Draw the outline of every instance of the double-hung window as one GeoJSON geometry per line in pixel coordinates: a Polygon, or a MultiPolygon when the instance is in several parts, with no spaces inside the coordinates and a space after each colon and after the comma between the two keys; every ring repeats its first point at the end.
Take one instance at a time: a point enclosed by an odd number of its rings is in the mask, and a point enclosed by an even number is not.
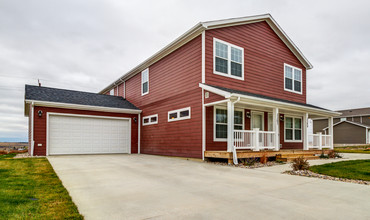
{"type": "MultiPolygon", "coordinates": [[[[228,122],[227,113],[227,109],[223,108],[216,107],[214,111],[214,140],[217,141],[226,141],[227,137],[227,120],[228,122]]],[[[243,110],[235,110],[234,113],[234,129],[237,130],[243,130],[244,124],[244,114],[243,110]]]]}
{"type": "Polygon", "coordinates": [[[148,68],[146,69],[145,70],[141,72],[141,87],[142,95],[148,94],[149,92],[149,70],[148,68]]]}
{"type": "Polygon", "coordinates": [[[237,79],[244,80],[244,49],[235,45],[214,38],[214,73],[220,75],[229,77],[237,79]]]}
{"type": "Polygon", "coordinates": [[[302,140],[302,119],[303,118],[286,116],[284,122],[285,120],[285,142],[301,142],[302,140]]]}
{"type": "Polygon", "coordinates": [[[302,70],[300,69],[287,64],[284,64],[284,89],[287,91],[289,91],[297,93],[302,94],[302,70]]]}
{"type": "Polygon", "coordinates": [[[191,107],[189,107],[185,108],[171,111],[168,112],[168,122],[181,120],[190,119],[191,117],[191,107]]]}
{"type": "Polygon", "coordinates": [[[154,114],[156,115],[152,115],[143,117],[143,126],[147,125],[158,124],[158,114],[154,114]]]}

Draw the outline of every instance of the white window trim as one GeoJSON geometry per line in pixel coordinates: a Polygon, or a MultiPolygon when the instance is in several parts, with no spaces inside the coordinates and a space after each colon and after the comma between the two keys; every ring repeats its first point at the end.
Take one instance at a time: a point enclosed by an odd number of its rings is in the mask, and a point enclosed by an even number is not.
{"type": "Polygon", "coordinates": [[[298,94],[303,94],[303,73],[302,69],[298,68],[288,64],[284,63],[284,70],[283,72],[284,76],[283,74],[284,80],[284,90],[287,91],[298,94]],[[300,70],[301,74],[301,85],[300,92],[295,91],[294,88],[294,69],[299,70],[300,70]],[[292,69],[292,88],[291,90],[286,88],[285,82],[286,74],[285,75],[286,66],[291,67],[292,69]]]}
{"type": "Polygon", "coordinates": [[[145,126],[149,125],[158,124],[158,118],[159,120],[158,115],[159,114],[156,114],[152,115],[146,116],[142,118],[142,125],[145,126]],[[152,118],[155,117],[157,118],[156,122],[151,122],[151,118],[152,118]],[[144,123],[145,118],[146,119],[149,119],[149,122],[148,123],[144,123]]]}
{"type": "Polygon", "coordinates": [[[262,115],[262,129],[260,129],[260,131],[264,131],[265,127],[264,125],[265,121],[264,112],[258,111],[251,111],[250,127],[253,131],[253,115],[262,115]]]}
{"type": "Polygon", "coordinates": [[[221,75],[222,76],[231,78],[244,81],[244,48],[240,47],[224,41],[220,40],[216,38],[213,38],[213,73],[217,75],[221,75]],[[228,45],[228,73],[224,73],[216,71],[216,43],[217,41],[224,44],[228,45]],[[233,47],[237,49],[240,49],[242,52],[242,75],[241,77],[231,75],[231,47],[233,47]]]}
{"type": "MultiPolygon", "coordinates": [[[[227,107],[219,106],[214,106],[213,111],[213,141],[216,142],[226,142],[227,140],[227,138],[216,138],[216,109],[220,109],[227,110],[227,107]]],[[[236,108],[234,108],[234,111],[241,111],[242,113],[243,124],[242,125],[244,131],[245,125],[245,114],[244,109],[236,108]]]]}
{"type": "MultiPolygon", "coordinates": [[[[284,115],[284,142],[295,143],[302,143],[303,141],[303,118],[299,116],[289,115],[284,115]],[[293,129],[292,127],[293,132],[292,136],[293,140],[286,140],[286,128],[285,126],[286,122],[286,118],[288,117],[293,119],[292,124],[293,122],[293,129]],[[296,130],[294,126],[295,126],[295,120],[296,118],[301,119],[301,140],[295,140],[295,130],[296,130]]],[[[305,129],[307,129],[306,127],[305,129]]]]}
{"type": "Polygon", "coordinates": [[[168,122],[178,121],[182,120],[191,119],[191,107],[187,107],[185,108],[169,111],[168,113],[168,117],[167,115],[168,122]],[[180,117],[180,112],[185,111],[187,110],[189,111],[189,115],[184,117],[180,117]],[[170,114],[174,114],[172,113],[177,113],[177,118],[173,119],[170,119],[169,116],[170,114]]]}
{"type": "Polygon", "coordinates": [[[143,96],[149,93],[149,68],[147,68],[141,72],[141,95],[143,96]],[[143,84],[146,82],[143,82],[143,73],[145,72],[147,71],[148,76],[147,78],[148,88],[147,92],[144,93],[143,90],[143,84]]]}

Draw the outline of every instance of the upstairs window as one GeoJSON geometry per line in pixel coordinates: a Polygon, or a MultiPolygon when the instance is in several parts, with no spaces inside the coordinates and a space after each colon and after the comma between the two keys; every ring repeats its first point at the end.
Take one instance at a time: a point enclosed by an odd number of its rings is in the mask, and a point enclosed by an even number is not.
{"type": "Polygon", "coordinates": [[[141,77],[141,85],[142,95],[145,95],[149,93],[149,70],[148,68],[143,71],[142,70],[141,77]]]}
{"type": "Polygon", "coordinates": [[[158,124],[158,114],[154,114],[156,115],[152,115],[143,117],[143,126],[147,125],[158,124]]]}
{"type": "Polygon", "coordinates": [[[168,122],[181,120],[190,119],[191,117],[191,108],[189,107],[185,108],[171,111],[168,112],[168,122]]]}
{"type": "Polygon", "coordinates": [[[214,74],[225,76],[237,79],[244,80],[244,49],[235,45],[219,40],[214,38],[214,74]]]}
{"type": "Polygon", "coordinates": [[[287,64],[284,64],[284,74],[285,78],[284,85],[286,91],[289,91],[297,93],[302,94],[302,70],[298,68],[291,66],[287,64]]]}
{"type": "Polygon", "coordinates": [[[114,93],[114,89],[111,89],[110,91],[110,95],[112,95],[113,97],[114,93]]]}

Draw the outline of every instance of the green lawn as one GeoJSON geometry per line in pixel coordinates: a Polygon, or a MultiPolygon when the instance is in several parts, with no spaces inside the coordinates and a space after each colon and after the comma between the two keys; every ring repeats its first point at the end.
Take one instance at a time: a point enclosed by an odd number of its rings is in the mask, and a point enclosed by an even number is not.
{"type": "Polygon", "coordinates": [[[367,150],[363,149],[365,150],[357,149],[335,149],[335,152],[342,153],[361,153],[370,154],[370,150],[367,150]]]}
{"type": "Polygon", "coordinates": [[[83,215],[80,215],[76,206],[72,201],[67,191],[64,187],[46,158],[38,158],[12,159],[13,155],[0,155],[0,219],[83,219],[83,215]]]}
{"type": "Polygon", "coordinates": [[[354,160],[350,161],[346,161],[330,163],[328,164],[318,165],[310,167],[310,170],[316,173],[318,173],[335,177],[345,178],[352,179],[357,179],[361,180],[370,181],[370,160],[354,160]]]}

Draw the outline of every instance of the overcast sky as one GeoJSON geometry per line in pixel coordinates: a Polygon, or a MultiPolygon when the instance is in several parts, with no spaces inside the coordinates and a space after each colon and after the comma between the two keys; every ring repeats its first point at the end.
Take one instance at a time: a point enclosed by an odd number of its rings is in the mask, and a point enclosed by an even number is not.
{"type": "Polygon", "coordinates": [[[336,110],[348,108],[370,107],[370,73],[369,69],[370,59],[370,1],[301,1],[255,0],[223,1],[213,0],[207,1],[195,0],[141,1],[105,0],[99,1],[65,0],[61,1],[11,0],[0,0],[0,141],[7,138],[27,141],[27,119],[24,115],[24,84],[35,84],[39,78],[44,86],[98,92],[110,83],[166,45],[200,21],[205,21],[270,13],[315,67],[308,71],[308,103],[336,110]]]}

